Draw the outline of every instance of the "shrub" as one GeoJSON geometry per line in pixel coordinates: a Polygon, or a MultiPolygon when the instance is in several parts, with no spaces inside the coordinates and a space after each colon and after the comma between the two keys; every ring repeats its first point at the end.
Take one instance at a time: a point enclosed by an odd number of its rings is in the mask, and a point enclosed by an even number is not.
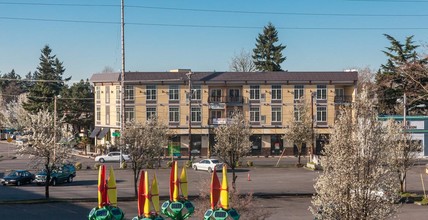
{"type": "Polygon", "coordinates": [[[126,169],[127,168],[127,164],[124,160],[124,162],[122,162],[120,168],[122,169],[126,169]]]}
{"type": "Polygon", "coordinates": [[[153,161],[149,161],[147,164],[147,169],[153,169],[154,167],[154,162],[153,161]]]}
{"type": "Polygon", "coordinates": [[[76,162],[75,166],[76,170],[81,170],[82,168],[82,163],[80,162],[76,162]]]}
{"type": "Polygon", "coordinates": [[[420,201],[421,205],[428,205],[428,197],[424,197],[421,201],[421,203],[420,201]]]}
{"type": "Polygon", "coordinates": [[[185,165],[186,168],[191,168],[192,167],[192,163],[194,162],[190,161],[187,161],[185,165]]]}
{"type": "Polygon", "coordinates": [[[91,166],[87,165],[86,168],[87,169],[91,169],[91,166]]]}
{"type": "Polygon", "coordinates": [[[254,165],[253,162],[254,161],[247,161],[247,167],[252,167],[254,165]]]}
{"type": "Polygon", "coordinates": [[[102,164],[96,163],[94,165],[94,169],[99,170],[99,168],[101,165],[102,164]]]}
{"type": "Polygon", "coordinates": [[[242,167],[242,161],[236,161],[235,166],[236,167],[242,167]]]}

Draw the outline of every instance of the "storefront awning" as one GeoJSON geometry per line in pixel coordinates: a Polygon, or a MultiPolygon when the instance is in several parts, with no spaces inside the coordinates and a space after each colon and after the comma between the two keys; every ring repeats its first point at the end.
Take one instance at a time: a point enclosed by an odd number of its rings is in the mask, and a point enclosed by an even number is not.
{"type": "Polygon", "coordinates": [[[100,139],[104,138],[105,135],[109,132],[110,128],[103,128],[101,132],[99,133],[97,138],[100,139]]]}
{"type": "Polygon", "coordinates": [[[97,136],[101,129],[101,127],[95,127],[95,129],[91,132],[90,137],[91,138],[95,138],[97,136]]]}

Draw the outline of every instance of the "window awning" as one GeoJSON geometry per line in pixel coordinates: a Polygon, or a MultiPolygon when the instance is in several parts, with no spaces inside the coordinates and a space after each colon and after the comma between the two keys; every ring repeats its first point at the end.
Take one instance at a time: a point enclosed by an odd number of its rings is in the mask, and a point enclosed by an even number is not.
{"type": "Polygon", "coordinates": [[[91,132],[90,137],[91,138],[95,138],[97,136],[101,129],[101,127],[95,127],[95,129],[91,132]]]}
{"type": "Polygon", "coordinates": [[[100,139],[104,138],[105,135],[109,132],[110,128],[103,128],[101,132],[99,133],[97,138],[100,139]]]}

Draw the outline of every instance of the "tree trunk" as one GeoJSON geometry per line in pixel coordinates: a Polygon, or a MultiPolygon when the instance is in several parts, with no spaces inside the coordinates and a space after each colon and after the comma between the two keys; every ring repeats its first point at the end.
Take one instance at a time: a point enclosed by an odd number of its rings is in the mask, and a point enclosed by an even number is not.
{"type": "Polygon", "coordinates": [[[234,166],[230,169],[232,169],[232,188],[234,194],[236,191],[236,181],[237,177],[235,172],[235,168],[234,166]]]}
{"type": "Polygon", "coordinates": [[[134,167],[133,169],[133,173],[134,177],[133,175],[134,183],[134,194],[137,199],[138,197],[138,191],[137,187],[138,177],[138,173],[136,168],[134,167]]]}

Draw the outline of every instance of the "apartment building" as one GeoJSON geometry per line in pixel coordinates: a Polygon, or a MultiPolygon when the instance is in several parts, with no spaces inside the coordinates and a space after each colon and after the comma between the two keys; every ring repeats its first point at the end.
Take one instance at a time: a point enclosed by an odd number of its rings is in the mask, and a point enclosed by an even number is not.
{"type": "Polygon", "coordinates": [[[215,143],[214,134],[214,128],[228,123],[228,118],[235,109],[241,110],[251,125],[252,155],[279,155],[285,149],[285,155],[293,155],[296,148],[282,139],[288,123],[298,114],[296,107],[303,98],[311,107],[312,117],[314,124],[316,153],[320,153],[325,139],[330,134],[339,107],[350,103],[355,99],[358,76],[356,71],[332,72],[192,72],[188,70],[177,70],[168,72],[126,72],[124,79],[124,100],[120,100],[120,73],[105,73],[95,74],[90,78],[95,88],[95,128],[90,137],[95,138],[98,144],[115,143],[115,137],[120,129],[120,104],[124,104],[125,121],[133,119],[143,122],[153,115],[157,116],[159,120],[168,125],[173,134],[168,147],[178,149],[178,153],[184,156],[188,155],[189,139],[192,139],[192,148],[196,154],[207,156],[215,143]],[[189,101],[189,92],[192,98],[189,101]],[[191,138],[188,137],[191,130],[191,138]]]}

